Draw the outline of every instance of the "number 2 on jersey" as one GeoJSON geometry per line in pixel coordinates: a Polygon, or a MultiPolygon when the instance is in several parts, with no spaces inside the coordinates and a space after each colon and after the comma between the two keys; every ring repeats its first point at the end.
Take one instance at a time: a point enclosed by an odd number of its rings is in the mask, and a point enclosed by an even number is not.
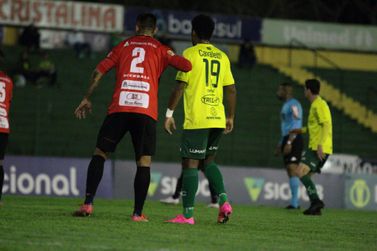
{"type": "Polygon", "coordinates": [[[219,79],[220,69],[220,62],[217,60],[211,60],[209,61],[208,59],[204,58],[203,61],[205,64],[206,81],[206,85],[207,87],[210,83],[211,84],[213,88],[217,88],[219,79]],[[215,80],[214,83],[212,80],[214,76],[215,80]]]}
{"type": "Polygon", "coordinates": [[[130,72],[135,73],[144,73],[144,68],[136,65],[143,63],[142,62],[145,60],[145,51],[143,48],[139,47],[135,47],[132,51],[132,57],[134,57],[131,62],[130,71],[130,72]]]}

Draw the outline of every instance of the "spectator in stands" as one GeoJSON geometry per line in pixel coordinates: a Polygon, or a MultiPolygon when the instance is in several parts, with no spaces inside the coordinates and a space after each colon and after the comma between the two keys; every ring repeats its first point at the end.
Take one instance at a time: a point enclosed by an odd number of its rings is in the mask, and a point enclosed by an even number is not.
{"type": "Polygon", "coordinates": [[[37,27],[32,23],[30,25],[25,28],[24,29],[20,36],[19,41],[20,45],[25,46],[28,52],[35,51],[39,51],[40,47],[40,33],[37,27]]]}
{"type": "Polygon", "coordinates": [[[76,32],[70,33],[68,34],[67,39],[67,43],[71,46],[72,46],[75,52],[77,58],[91,57],[92,49],[91,50],[91,45],[87,42],[85,40],[84,35],[83,33],[79,31],[74,31],[76,32]]]}
{"type": "Polygon", "coordinates": [[[44,51],[43,56],[38,66],[37,73],[36,72],[37,76],[36,79],[39,83],[39,80],[43,79],[47,79],[48,83],[48,86],[54,86],[56,83],[57,77],[57,73],[54,62],[51,59],[48,53],[44,51]]]}
{"type": "Polygon", "coordinates": [[[37,79],[37,75],[36,71],[32,70],[31,64],[29,56],[29,52],[26,48],[25,50],[21,52],[19,59],[17,62],[16,68],[14,71],[14,78],[17,79],[16,84],[18,87],[18,82],[22,82],[23,84],[21,85],[24,85],[26,81],[27,82],[34,85],[37,79]]]}
{"type": "Polygon", "coordinates": [[[240,50],[238,62],[239,67],[244,68],[251,68],[256,64],[257,60],[253,43],[250,41],[246,40],[241,44],[240,49],[240,50]]]}

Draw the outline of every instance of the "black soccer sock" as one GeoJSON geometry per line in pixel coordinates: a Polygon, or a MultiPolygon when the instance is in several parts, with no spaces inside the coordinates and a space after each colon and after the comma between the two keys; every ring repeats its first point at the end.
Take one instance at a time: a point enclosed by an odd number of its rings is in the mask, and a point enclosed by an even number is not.
{"type": "Polygon", "coordinates": [[[178,178],[176,187],[175,192],[172,197],[174,198],[172,199],[178,199],[180,196],[182,188],[182,182],[183,174],[182,172],[179,178],[178,178]]]}
{"type": "Polygon", "coordinates": [[[104,165],[105,159],[101,156],[97,155],[93,155],[90,163],[89,164],[87,172],[86,189],[86,193],[85,204],[92,204],[98,187],[103,175],[104,165]]]}
{"type": "Polygon", "coordinates": [[[4,179],[4,170],[2,164],[0,167],[0,200],[1,202],[2,195],[2,191],[4,179]]]}
{"type": "Polygon", "coordinates": [[[150,167],[140,166],[138,166],[134,181],[134,210],[133,214],[136,215],[141,216],[145,200],[146,199],[150,183],[150,167]]]}

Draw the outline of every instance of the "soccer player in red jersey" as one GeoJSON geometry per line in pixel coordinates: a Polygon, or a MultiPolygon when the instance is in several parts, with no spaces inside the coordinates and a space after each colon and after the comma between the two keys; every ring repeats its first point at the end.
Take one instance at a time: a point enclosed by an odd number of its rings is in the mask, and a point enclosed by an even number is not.
{"type": "Polygon", "coordinates": [[[110,153],[114,151],[118,143],[127,132],[131,134],[137,168],[134,184],[135,201],[132,221],[148,221],[142,212],[150,182],[150,174],[151,156],[155,154],[156,136],[156,124],[158,108],[157,100],[158,82],[163,71],[170,65],[181,71],[191,71],[191,62],[182,57],[177,55],[169,48],[163,45],[153,37],[156,32],[156,17],[150,13],[138,15],[136,25],[136,35],[123,41],[113,48],[106,58],[99,63],[93,73],[90,86],[87,93],[75,111],[75,116],[80,119],[85,118],[88,112],[92,111],[92,105],[89,99],[103,75],[113,68],[116,68],[116,82],[111,103],[108,109],[108,113],[98,134],[96,148],[88,168],[87,177],[85,202],[74,215],[81,216],[87,216],[93,213],[93,199],[103,174],[104,163],[110,153]]]}
{"type": "Polygon", "coordinates": [[[4,56],[3,52],[0,51],[0,105],[0,207],[2,204],[2,191],[4,179],[4,175],[3,162],[5,151],[8,142],[9,132],[10,134],[9,117],[10,104],[12,98],[13,84],[12,80],[1,70],[3,62],[4,56]]]}

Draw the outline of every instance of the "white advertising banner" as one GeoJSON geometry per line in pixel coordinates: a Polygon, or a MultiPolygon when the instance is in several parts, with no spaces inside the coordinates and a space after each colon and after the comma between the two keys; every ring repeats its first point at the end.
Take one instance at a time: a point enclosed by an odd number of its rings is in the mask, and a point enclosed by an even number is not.
{"type": "Polygon", "coordinates": [[[306,45],[313,48],[335,49],[346,50],[377,51],[377,27],[369,25],[354,25],[336,24],[316,22],[298,21],[292,21],[273,19],[263,19],[262,32],[262,43],[270,45],[290,46],[302,46],[299,44],[291,44],[292,40],[297,40],[306,45]]]}
{"type": "Polygon", "coordinates": [[[71,29],[102,32],[118,32],[123,30],[124,9],[121,5],[88,3],[81,2],[63,1],[29,0],[0,0],[0,24],[19,25],[28,25],[32,23],[38,27],[61,29],[71,29]]]}

